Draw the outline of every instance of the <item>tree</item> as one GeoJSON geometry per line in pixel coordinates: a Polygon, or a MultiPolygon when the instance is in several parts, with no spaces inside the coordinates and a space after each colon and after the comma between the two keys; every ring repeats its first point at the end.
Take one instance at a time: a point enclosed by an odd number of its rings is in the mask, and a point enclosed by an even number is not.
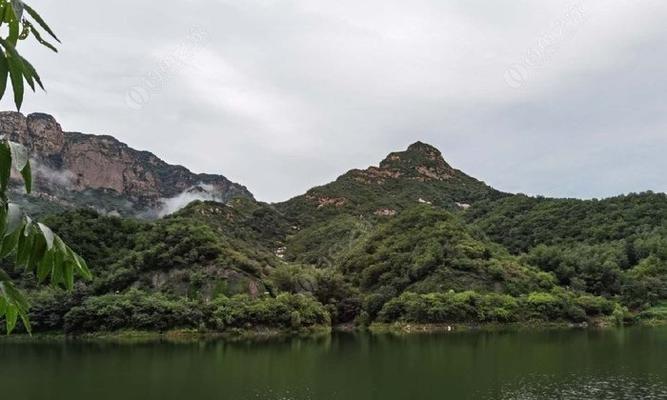
{"type": "Polygon", "coordinates": [[[11,81],[16,109],[20,110],[23,101],[24,91],[24,80],[34,92],[37,84],[43,91],[44,89],[41,79],[33,66],[19,54],[16,48],[19,41],[27,39],[31,36],[41,44],[57,53],[57,48],[44,39],[36,25],[40,27],[55,40],[61,42],[55,34],[37,12],[21,0],[0,0],[0,28],[6,23],[8,27],[7,36],[0,38],[0,100],[4,95],[7,87],[8,79],[11,81]]]}
{"type": "MultiPolygon", "coordinates": [[[[14,265],[27,271],[34,273],[40,282],[48,280],[54,285],[59,285],[69,289],[73,288],[74,274],[90,279],[91,274],[85,261],[45,225],[34,221],[22,212],[19,206],[10,202],[8,196],[13,171],[21,178],[28,194],[31,190],[32,182],[31,168],[27,149],[20,144],[1,138],[0,143],[0,260],[14,255],[14,265]]],[[[19,40],[25,40],[31,35],[41,44],[56,52],[55,47],[43,39],[35,24],[39,26],[57,41],[58,39],[41,17],[31,7],[19,0],[0,0],[0,26],[8,24],[7,37],[0,37],[0,99],[4,96],[8,78],[11,80],[15,105],[19,110],[23,99],[24,79],[34,92],[36,84],[44,88],[37,73],[30,63],[17,53],[16,46],[19,40]]],[[[28,316],[29,304],[24,294],[16,287],[7,271],[0,267],[0,316],[5,318],[7,333],[12,333],[20,317],[28,333],[31,331],[28,316]]]]}

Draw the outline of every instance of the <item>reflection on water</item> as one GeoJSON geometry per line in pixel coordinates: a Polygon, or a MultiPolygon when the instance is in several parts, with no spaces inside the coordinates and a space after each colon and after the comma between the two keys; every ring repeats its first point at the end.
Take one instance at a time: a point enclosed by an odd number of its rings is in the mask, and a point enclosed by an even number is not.
{"type": "Polygon", "coordinates": [[[565,377],[549,376],[533,376],[520,377],[516,382],[507,383],[500,388],[498,393],[486,394],[485,399],[520,400],[542,400],[547,399],[570,400],[606,400],[610,399],[625,400],[648,400],[667,399],[667,388],[663,376],[661,380],[656,375],[648,376],[643,379],[625,376],[583,376],[569,375],[565,377]]]}
{"type": "Polygon", "coordinates": [[[595,331],[577,330],[528,332],[475,332],[401,337],[358,334],[336,334],[326,338],[234,343],[215,341],[187,343],[154,342],[134,343],[64,342],[14,342],[0,339],[0,383],[3,399],[131,400],[136,399],[182,400],[187,399],[274,400],[428,400],[432,399],[477,400],[584,400],[667,399],[667,328],[595,331]]]}

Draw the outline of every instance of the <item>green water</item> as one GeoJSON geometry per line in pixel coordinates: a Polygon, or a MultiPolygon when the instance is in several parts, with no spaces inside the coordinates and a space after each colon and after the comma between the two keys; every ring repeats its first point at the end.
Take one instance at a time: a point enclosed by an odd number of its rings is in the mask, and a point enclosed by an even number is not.
{"type": "Polygon", "coordinates": [[[0,340],[0,395],[2,399],[124,399],[314,399],[318,400],[337,399],[353,400],[384,399],[667,399],[667,328],[598,331],[585,330],[497,333],[464,333],[404,337],[339,334],[319,339],[299,339],[258,343],[227,343],[220,341],[181,344],[156,342],[144,344],[11,342],[0,340]]]}

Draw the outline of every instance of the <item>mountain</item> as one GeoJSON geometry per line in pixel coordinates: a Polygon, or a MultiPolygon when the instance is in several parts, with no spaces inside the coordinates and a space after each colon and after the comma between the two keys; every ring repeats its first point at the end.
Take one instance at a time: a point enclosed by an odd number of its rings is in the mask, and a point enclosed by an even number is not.
{"type": "Polygon", "coordinates": [[[206,199],[225,202],[234,197],[240,196],[252,198],[252,194],[243,186],[235,183],[220,175],[192,173],[184,167],[167,164],[150,152],[134,150],[111,136],[86,134],[75,132],[65,132],[51,115],[36,113],[25,116],[16,112],[0,112],[0,134],[27,146],[33,159],[33,172],[36,180],[35,195],[29,200],[19,195],[20,201],[39,214],[77,207],[91,207],[101,212],[149,216],[171,211],[189,200],[206,199]]]}
{"type": "Polygon", "coordinates": [[[465,211],[483,201],[493,201],[509,196],[466,174],[447,163],[438,149],[422,142],[415,142],[404,151],[392,152],[377,165],[362,169],[353,169],[342,175],[333,182],[310,189],[304,194],[274,206],[299,229],[290,235],[285,251],[286,260],[315,264],[328,263],[331,258],[336,258],[346,246],[340,246],[341,238],[355,237],[366,231],[368,226],[374,226],[378,223],[386,222],[399,215],[404,211],[422,205],[457,213],[465,211]]]}
{"type": "Polygon", "coordinates": [[[467,324],[502,323],[627,323],[667,320],[667,195],[648,192],[598,200],[552,199],[503,193],[451,166],[437,149],[420,141],[389,155],[376,166],[351,170],[332,181],[282,203],[269,204],[256,201],[244,188],[217,175],[194,175],[184,168],[167,165],[149,153],[132,150],[110,137],[63,133],[53,118],[40,114],[25,116],[5,112],[0,119],[3,133],[27,145],[35,156],[40,195],[20,197],[26,205],[37,206],[42,212],[66,210],[41,218],[88,260],[95,277],[92,282],[79,282],[74,292],[40,287],[32,276],[24,276],[22,283],[33,299],[32,321],[36,331],[65,331],[71,333],[132,329],[161,331],[182,328],[225,333],[261,329],[300,330],[340,324],[407,323],[467,324]],[[119,204],[128,204],[119,214],[162,216],[146,221],[99,211],[118,210],[119,204]]]}
{"type": "Polygon", "coordinates": [[[450,210],[465,209],[479,201],[500,198],[506,195],[452,167],[446,162],[438,149],[421,142],[415,142],[404,151],[391,153],[377,166],[372,166],[363,170],[355,169],[347,172],[331,183],[311,189],[304,194],[275,206],[287,215],[303,223],[309,223],[343,213],[350,215],[371,214],[378,216],[392,216],[401,210],[417,204],[428,204],[450,210]]]}

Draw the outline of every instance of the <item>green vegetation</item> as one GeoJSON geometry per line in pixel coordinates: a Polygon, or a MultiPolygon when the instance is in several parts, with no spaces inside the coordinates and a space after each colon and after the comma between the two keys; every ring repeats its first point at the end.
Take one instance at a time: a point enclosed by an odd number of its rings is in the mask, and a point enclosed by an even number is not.
{"type": "MultiPolygon", "coordinates": [[[[91,275],[87,265],[83,258],[76,253],[56,234],[47,226],[41,223],[34,223],[30,217],[25,215],[18,204],[10,202],[7,195],[13,172],[20,176],[27,193],[32,191],[32,171],[27,149],[23,145],[8,140],[2,136],[0,140],[0,259],[5,259],[9,256],[14,256],[13,267],[20,268],[30,272],[41,282],[47,279],[55,286],[62,286],[71,290],[74,284],[74,275],[80,275],[90,280],[91,275]]],[[[24,94],[24,80],[34,92],[36,84],[44,90],[42,82],[34,67],[20,55],[16,48],[19,40],[24,40],[31,36],[42,45],[57,52],[56,48],[42,37],[38,26],[55,40],[60,41],[51,29],[37,12],[21,0],[2,0],[0,4],[0,26],[7,24],[7,35],[0,38],[0,100],[4,97],[9,79],[12,85],[16,109],[20,110],[24,94]]],[[[12,275],[11,265],[0,265],[0,318],[4,319],[7,333],[11,333],[15,328],[20,317],[25,329],[31,333],[31,327],[28,315],[30,304],[23,292],[16,288],[12,275]]]]}
{"type": "Polygon", "coordinates": [[[213,302],[212,322],[215,329],[222,330],[233,328],[242,328],[251,329],[259,327],[267,327],[297,330],[318,326],[328,326],[330,322],[329,314],[321,304],[309,296],[300,294],[295,295],[284,293],[274,297],[262,297],[254,300],[245,295],[238,295],[231,298],[222,297],[213,302]]]}
{"type": "Polygon", "coordinates": [[[583,322],[592,317],[603,316],[611,316],[615,308],[613,302],[603,298],[586,295],[579,296],[561,289],[556,289],[551,292],[535,292],[519,297],[495,293],[480,294],[473,291],[420,294],[407,292],[385,304],[378,316],[379,322],[391,322],[395,321],[425,323],[477,323],[549,321],[583,322]]]}
{"type": "MultiPolygon", "coordinates": [[[[0,315],[10,333],[21,318],[25,330],[45,332],[60,331],[76,334],[99,331],[191,329],[216,332],[263,328],[297,331],[335,324],[385,322],[438,323],[500,323],[542,321],[584,322],[605,318],[619,323],[667,321],[667,195],[648,192],[601,200],[549,199],[502,193],[448,165],[437,149],[418,141],[403,152],[392,153],[376,167],[350,171],[334,181],[276,206],[257,202],[246,194],[225,204],[199,201],[162,220],[142,222],[81,210],[46,216],[41,223],[33,222],[7,196],[13,169],[31,192],[31,168],[25,147],[4,139],[0,144],[0,258],[14,257],[0,265],[0,315]],[[92,280],[73,283],[76,274],[92,280]],[[38,285],[48,279],[52,287],[38,285]],[[24,293],[29,292],[32,309],[24,293]]],[[[31,37],[54,52],[56,48],[43,37],[59,40],[37,12],[20,0],[0,1],[0,26],[7,25],[7,36],[0,38],[0,99],[11,81],[16,109],[21,109],[25,85],[44,87],[34,67],[17,52],[17,44],[31,37]]],[[[32,209],[59,211],[59,206],[20,195],[14,201],[32,209]]],[[[106,193],[103,201],[118,205],[126,200],[120,195],[106,193]]]]}
{"type": "Polygon", "coordinates": [[[54,285],[73,289],[75,274],[90,279],[91,274],[84,259],[75,252],[56,234],[46,224],[33,222],[29,216],[25,215],[19,206],[9,201],[7,194],[12,172],[17,171],[24,183],[25,189],[29,193],[32,187],[32,174],[27,149],[16,143],[4,139],[0,140],[0,260],[13,255],[13,265],[0,265],[0,318],[4,319],[7,333],[11,333],[15,328],[19,317],[28,333],[31,329],[28,316],[29,304],[28,299],[16,286],[10,274],[14,272],[9,267],[20,268],[31,273],[40,283],[48,279],[54,285]]]}
{"type": "Polygon", "coordinates": [[[33,299],[35,303],[31,310],[31,317],[36,331],[51,332],[63,331],[69,334],[77,334],[91,332],[110,332],[130,330],[163,332],[179,329],[192,329],[204,332],[210,331],[219,332],[233,330],[251,330],[259,328],[271,328],[287,330],[299,330],[330,325],[330,316],[324,306],[309,295],[283,293],[275,297],[264,295],[254,298],[244,294],[228,297],[221,295],[213,301],[207,301],[170,296],[160,293],[153,293],[132,288],[122,293],[93,296],[82,299],[79,295],[48,289],[39,292],[33,299]]]}
{"type": "Polygon", "coordinates": [[[31,35],[37,42],[55,52],[58,50],[53,45],[43,38],[44,33],[39,31],[38,26],[48,35],[59,42],[58,38],[38,13],[22,0],[3,0],[0,4],[0,26],[7,24],[8,29],[6,37],[0,37],[0,99],[4,96],[7,85],[8,77],[11,82],[14,96],[14,100],[17,110],[20,110],[23,101],[24,91],[24,84],[27,84],[34,92],[36,84],[44,90],[42,82],[34,67],[24,58],[20,54],[16,48],[19,42],[28,39],[31,35]]]}
{"type": "Polygon", "coordinates": [[[667,302],[663,302],[656,305],[641,312],[638,317],[642,320],[651,323],[662,324],[667,323],[667,302]]]}
{"type": "Polygon", "coordinates": [[[448,166],[433,147],[417,143],[404,152],[393,153],[375,169],[351,171],[335,181],[282,204],[269,205],[242,197],[226,203],[195,202],[163,220],[143,221],[102,215],[90,210],[69,211],[43,219],[89,261],[95,277],[91,282],[78,282],[71,291],[40,287],[32,273],[22,277],[20,284],[32,297],[31,318],[36,331],[78,334],[93,332],[185,330],[212,333],[264,330],[299,331],[336,325],[365,326],[375,323],[438,324],[562,324],[599,323],[607,325],[667,321],[664,309],[667,302],[667,196],[649,193],[592,201],[535,198],[501,193],[448,166]]]}
{"type": "Polygon", "coordinates": [[[464,204],[473,203],[486,199],[498,199],[506,195],[453,168],[444,161],[439,151],[430,145],[418,142],[409,147],[406,151],[392,153],[380,163],[379,167],[372,167],[366,170],[352,170],[341,176],[335,181],[328,184],[310,189],[307,193],[275,206],[291,220],[297,221],[299,226],[310,226],[331,218],[338,218],[343,214],[355,217],[363,215],[373,219],[378,210],[384,209],[398,211],[412,207],[422,201],[449,210],[457,210],[457,203],[464,204]]]}
{"type": "Polygon", "coordinates": [[[538,245],[603,244],[613,241],[631,241],[652,236],[664,236],[664,222],[667,218],[667,194],[647,192],[598,200],[554,199],[521,195],[507,196],[500,199],[487,199],[478,203],[465,213],[466,220],[480,228],[494,241],[501,244],[515,254],[526,252],[538,245]]]}

